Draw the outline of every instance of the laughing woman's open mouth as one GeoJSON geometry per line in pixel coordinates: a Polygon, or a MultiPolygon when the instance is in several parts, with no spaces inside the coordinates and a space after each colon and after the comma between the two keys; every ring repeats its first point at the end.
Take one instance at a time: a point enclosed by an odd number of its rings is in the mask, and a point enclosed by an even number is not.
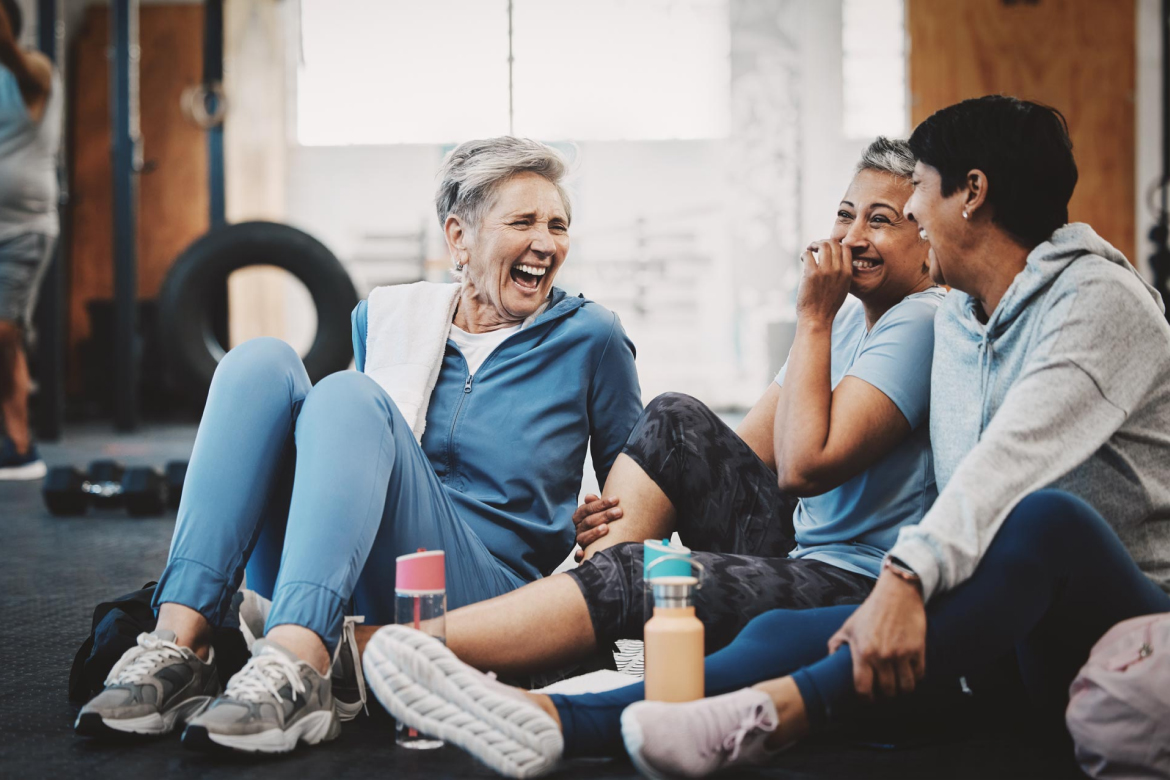
{"type": "Polygon", "coordinates": [[[539,287],[542,279],[548,271],[549,267],[530,265],[531,264],[518,263],[511,268],[510,275],[513,282],[522,289],[529,292],[536,291],[539,287]]]}

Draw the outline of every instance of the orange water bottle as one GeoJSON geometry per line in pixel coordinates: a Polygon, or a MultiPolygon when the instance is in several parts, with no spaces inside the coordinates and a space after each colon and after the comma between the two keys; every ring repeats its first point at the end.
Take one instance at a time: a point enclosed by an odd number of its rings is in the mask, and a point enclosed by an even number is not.
{"type": "Polygon", "coordinates": [[[694,576],[654,577],[650,582],[654,597],[653,616],[645,625],[644,634],[645,669],[645,699],[650,701],[685,702],[699,699],[704,696],[704,626],[695,614],[694,593],[700,581],[694,576]]]}

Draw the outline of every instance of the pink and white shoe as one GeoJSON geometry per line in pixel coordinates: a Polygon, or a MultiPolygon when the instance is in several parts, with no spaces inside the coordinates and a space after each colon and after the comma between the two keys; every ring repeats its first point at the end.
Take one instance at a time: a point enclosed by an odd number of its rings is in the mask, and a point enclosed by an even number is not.
{"type": "Polygon", "coordinates": [[[698,778],[739,766],[765,763],[784,749],[767,749],[765,742],[779,724],[774,704],[768,695],[755,689],[744,689],[733,693],[686,703],[639,702],[626,708],[621,717],[622,732],[626,750],[635,766],[643,776],[656,780],[671,778],[698,778]]]}

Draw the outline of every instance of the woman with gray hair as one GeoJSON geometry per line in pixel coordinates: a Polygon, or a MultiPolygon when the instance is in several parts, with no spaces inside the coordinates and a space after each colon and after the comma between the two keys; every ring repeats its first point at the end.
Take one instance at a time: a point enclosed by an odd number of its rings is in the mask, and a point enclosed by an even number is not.
{"type": "Polygon", "coordinates": [[[568,166],[558,151],[535,141],[508,137],[462,143],[445,161],[436,198],[437,215],[461,281],[448,285],[421,283],[377,290],[353,314],[357,371],[333,374],[312,387],[297,354],[280,340],[256,339],[231,350],[217,369],[195,443],[168,560],[154,595],[158,626],[121,657],[100,693],[80,712],[75,729],[85,735],[168,732],[185,720],[185,745],[276,753],[334,738],[365,703],[350,614],[379,623],[394,622],[396,557],[424,548],[444,551],[447,601],[454,608],[506,593],[552,572],[573,547],[573,522],[587,447],[602,484],[642,408],[632,345],[613,312],[552,286],[569,252],[570,202],[562,184],[568,166]],[[271,600],[266,636],[252,644],[252,659],[222,689],[211,646],[212,632],[227,620],[246,571],[248,588],[271,600]]]}
{"type": "MultiPolygon", "coordinates": [[[[541,775],[561,756],[601,755],[621,751],[619,716],[624,705],[643,698],[641,685],[600,697],[524,694],[485,677],[478,669],[512,675],[565,665],[619,639],[641,639],[644,624],[642,539],[661,539],[676,531],[706,572],[694,599],[709,654],[728,645],[752,618],[765,612],[860,604],[870,592],[900,528],[918,522],[937,496],[927,423],[935,312],[945,293],[929,278],[928,245],[904,214],[914,162],[906,142],[879,138],[868,147],[840,204],[828,240],[813,242],[804,253],[794,344],[778,375],[735,432],[697,399],[671,392],[650,402],[604,483],[605,500],[588,496],[575,517],[585,560],[581,567],[448,615],[446,648],[410,628],[381,628],[368,642],[364,664],[371,689],[398,720],[442,735],[508,776],[541,775]],[[516,635],[532,637],[522,644],[510,640],[516,635]]],[[[705,690],[718,691],[722,678],[710,671],[705,690]]]]}

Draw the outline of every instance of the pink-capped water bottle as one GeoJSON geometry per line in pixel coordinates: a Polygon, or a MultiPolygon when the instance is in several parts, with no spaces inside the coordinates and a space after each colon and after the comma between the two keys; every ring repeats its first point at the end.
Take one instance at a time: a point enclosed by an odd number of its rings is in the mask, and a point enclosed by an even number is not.
{"type": "MultiPolygon", "coordinates": [[[[396,565],[396,624],[408,625],[445,642],[445,619],[446,605],[445,582],[445,556],[442,550],[430,551],[421,548],[415,553],[398,557],[396,565]]],[[[400,746],[413,749],[431,749],[443,746],[443,741],[405,726],[401,722],[397,724],[396,742],[400,746]]]]}

